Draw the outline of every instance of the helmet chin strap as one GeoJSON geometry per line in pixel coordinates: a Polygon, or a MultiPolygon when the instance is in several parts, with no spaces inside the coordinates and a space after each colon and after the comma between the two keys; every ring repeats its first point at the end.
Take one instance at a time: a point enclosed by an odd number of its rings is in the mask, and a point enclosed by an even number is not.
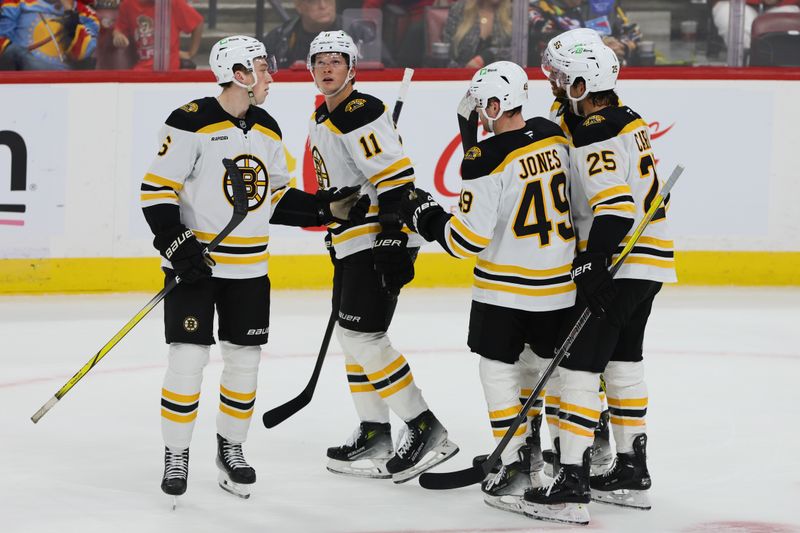
{"type": "Polygon", "coordinates": [[[566,95],[570,102],[573,113],[579,116],[584,116],[579,110],[578,103],[586,98],[589,94],[588,89],[585,88],[584,92],[581,96],[577,98],[572,98],[569,86],[566,91],[566,95]]]}
{"type": "Polygon", "coordinates": [[[249,99],[250,105],[256,106],[258,105],[256,101],[253,89],[258,82],[257,72],[254,68],[250,71],[253,75],[253,83],[249,85],[242,83],[235,79],[232,80],[234,84],[247,90],[249,99]]]}
{"type": "Polygon", "coordinates": [[[486,130],[491,133],[494,133],[495,130],[494,125],[495,121],[503,114],[499,110],[498,115],[492,118],[486,112],[485,108],[480,108],[480,112],[486,120],[486,130]]]}

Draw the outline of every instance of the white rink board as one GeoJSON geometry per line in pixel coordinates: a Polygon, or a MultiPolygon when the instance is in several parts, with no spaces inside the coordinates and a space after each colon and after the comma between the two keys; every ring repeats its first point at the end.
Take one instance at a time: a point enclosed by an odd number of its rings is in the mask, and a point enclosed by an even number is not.
{"type": "MultiPolygon", "coordinates": [[[[4,107],[2,129],[19,132],[28,148],[28,189],[21,192],[9,192],[10,151],[0,146],[0,203],[25,203],[24,225],[0,225],[0,258],[49,257],[152,257],[151,237],[138,207],[139,183],[160,143],[157,131],[171,110],[195,98],[218,93],[216,85],[208,83],[0,85],[0,101],[19,102],[23,94],[36,104],[4,107]]],[[[688,167],[674,193],[670,212],[677,250],[800,251],[800,219],[793,204],[800,195],[800,183],[795,174],[796,124],[800,123],[800,82],[621,80],[618,89],[623,100],[649,121],[662,176],[667,175],[678,161],[688,167]]],[[[459,188],[460,144],[449,159],[442,154],[457,136],[454,108],[467,83],[462,81],[412,82],[399,127],[408,154],[415,164],[418,185],[429,190],[446,205],[453,205],[459,188]],[[436,176],[437,163],[444,170],[436,176]]],[[[313,175],[303,175],[303,155],[309,120],[317,93],[311,83],[274,83],[264,107],[278,119],[288,148],[297,159],[298,186],[313,180],[313,175]]],[[[275,227],[271,254],[322,254],[320,234],[290,228],[275,227]]],[[[547,84],[532,81],[526,116],[546,114],[552,100],[547,84]]],[[[378,96],[392,106],[399,84],[395,82],[357,82],[358,89],[378,96]]]]}

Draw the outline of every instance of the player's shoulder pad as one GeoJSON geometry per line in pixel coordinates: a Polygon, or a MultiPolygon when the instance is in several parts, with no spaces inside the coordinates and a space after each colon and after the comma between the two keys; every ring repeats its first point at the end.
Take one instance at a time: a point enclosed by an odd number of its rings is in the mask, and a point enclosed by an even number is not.
{"type": "Polygon", "coordinates": [[[220,113],[221,109],[214,97],[207,97],[192,101],[174,110],[167,119],[166,124],[174,128],[190,132],[195,132],[206,126],[225,120],[225,116],[220,113]]]}
{"type": "Polygon", "coordinates": [[[590,115],[577,123],[572,134],[574,147],[586,146],[616,137],[628,124],[641,118],[636,112],[626,106],[611,106],[590,115]]]}
{"type": "Polygon", "coordinates": [[[264,109],[256,106],[251,106],[251,110],[254,124],[266,129],[270,130],[276,134],[282,140],[282,133],[276,120],[264,109]]]}
{"type": "Polygon", "coordinates": [[[532,141],[523,133],[524,129],[493,136],[483,140],[466,151],[461,166],[461,176],[464,181],[479,178],[490,174],[501,165],[508,155],[515,150],[528,144],[532,141]]]}
{"type": "Polygon", "coordinates": [[[381,100],[373,96],[355,91],[353,91],[347,99],[336,107],[329,117],[332,123],[342,134],[346,134],[366,125],[378,119],[385,111],[385,105],[381,100]]]}

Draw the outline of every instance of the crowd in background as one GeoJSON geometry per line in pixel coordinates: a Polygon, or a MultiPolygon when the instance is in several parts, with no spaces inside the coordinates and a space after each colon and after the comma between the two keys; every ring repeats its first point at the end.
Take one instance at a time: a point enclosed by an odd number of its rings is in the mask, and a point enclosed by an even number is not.
{"type": "MultiPolygon", "coordinates": [[[[262,38],[269,52],[275,55],[281,68],[304,68],[310,40],[320,31],[343,29],[352,35],[365,55],[360,63],[364,67],[464,67],[474,69],[497,60],[512,59],[512,0],[337,0],[293,0],[283,20],[270,20],[262,38]]],[[[132,69],[153,70],[155,54],[155,0],[0,0],[0,70],[132,69]]],[[[676,20],[668,30],[673,39],[658,44],[628,15],[619,0],[529,0],[528,66],[537,65],[544,45],[556,34],[582,26],[597,30],[625,65],[677,64],[724,64],[724,50],[728,43],[729,0],[683,0],[669,3],[672,17],[684,17],[690,4],[700,20],[676,20]],[[688,54],[680,42],[692,42],[688,54]]],[[[800,65],[800,0],[746,0],[744,47],[753,64],[800,65]],[[759,44],[770,36],[769,47],[759,44]]],[[[169,69],[204,67],[208,62],[203,49],[205,20],[191,0],[170,0],[169,69]]],[[[641,12],[647,12],[646,3],[627,0],[641,12]]],[[[225,0],[218,0],[218,6],[224,6],[225,0]]]]}

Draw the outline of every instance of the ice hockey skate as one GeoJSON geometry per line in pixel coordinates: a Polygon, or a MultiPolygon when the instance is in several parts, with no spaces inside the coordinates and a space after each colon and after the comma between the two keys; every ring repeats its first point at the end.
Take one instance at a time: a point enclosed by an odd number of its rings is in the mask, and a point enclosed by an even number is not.
{"type": "Polygon", "coordinates": [[[607,409],[602,412],[598,422],[598,425],[594,432],[594,440],[590,450],[591,462],[591,475],[593,476],[601,474],[608,470],[614,459],[614,453],[611,447],[610,439],[609,418],[609,412],[607,409]]]}
{"type": "MultiPolygon", "coordinates": [[[[542,454],[540,433],[542,418],[542,414],[531,419],[531,435],[526,438],[526,445],[530,451],[532,477],[535,485],[536,479],[541,478],[544,461],[542,454]]],[[[473,467],[478,467],[488,459],[488,454],[474,456],[472,463],[473,467]]],[[[488,481],[494,477],[500,470],[500,464],[498,461],[491,469],[484,481],[488,481]]]]}
{"type": "Polygon", "coordinates": [[[484,502],[491,507],[524,515],[522,501],[524,493],[534,487],[542,486],[541,471],[531,472],[531,451],[528,444],[519,450],[519,460],[507,465],[501,465],[497,474],[488,476],[481,486],[484,496],[484,502]]]}
{"type": "Polygon", "coordinates": [[[179,450],[171,450],[165,446],[165,468],[161,484],[161,488],[164,493],[172,497],[172,505],[173,511],[177,506],[178,496],[183,495],[187,487],[188,471],[189,449],[179,450]]]}
{"type": "Polygon", "coordinates": [[[591,477],[590,482],[592,500],[603,503],[642,510],[651,510],[651,505],[648,494],[651,485],[651,481],[646,463],[646,444],[647,438],[645,434],[636,435],[633,444],[633,453],[627,454],[618,454],[613,467],[603,474],[591,477]]]}
{"type": "Polygon", "coordinates": [[[395,454],[387,463],[387,470],[392,474],[392,480],[396,483],[403,483],[414,478],[423,472],[449,459],[459,451],[459,447],[448,439],[447,431],[430,411],[426,410],[415,418],[407,422],[400,436],[398,448],[395,454]]]}
{"type": "Polygon", "coordinates": [[[256,479],[256,472],[246,461],[243,456],[242,445],[228,440],[218,434],[218,451],[216,459],[216,464],[220,470],[218,478],[219,486],[224,490],[239,497],[246,499],[250,497],[250,490],[256,479]]]}
{"type": "Polygon", "coordinates": [[[327,455],[329,459],[327,469],[331,472],[350,476],[383,479],[391,478],[391,474],[387,470],[386,463],[393,455],[394,451],[391,436],[390,424],[386,423],[362,422],[343,446],[328,448],[327,455]]]}
{"type": "Polygon", "coordinates": [[[581,465],[561,465],[557,475],[550,485],[529,489],[523,496],[523,513],[532,518],[549,521],[582,525],[588,524],[590,519],[588,507],[591,497],[589,486],[589,451],[587,448],[581,465]]]}

